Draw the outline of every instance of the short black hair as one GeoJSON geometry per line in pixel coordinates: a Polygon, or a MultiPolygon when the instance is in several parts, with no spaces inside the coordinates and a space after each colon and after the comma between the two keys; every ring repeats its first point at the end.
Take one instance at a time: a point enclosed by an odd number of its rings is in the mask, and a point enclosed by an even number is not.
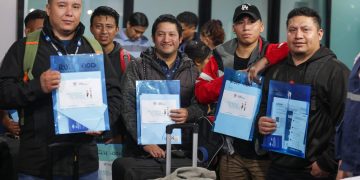
{"type": "Polygon", "coordinates": [[[24,22],[26,28],[27,26],[29,22],[29,21],[37,19],[45,19],[46,15],[47,16],[46,12],[42,10],[37,9],[31,12],[25,17],[24,22]]]}
{"type": "Polygon", "coordinates": [[[140,12],[136,12],[134,13],[129,17],[128,22],[131,26],[135,26],[148,27],[149,25],[148,19],[147,18],[145,14],[140,12]]]}
{"type": "Polygon", "coordinates": [[[92,14],[90,20],[90,26],[94,25],[93,24],[93,21],[94,17],[99,16],[110,16],[114,18],[116,25],[116,27],[118,27],[119,21],[119,13],[118,15],[117,11],[110,7],[106,6],[100,6],[96,8],[92,14]]]}
{"type": "Polygon", "coordinates": [[[321,19],[319,14],[314,10],[310,8],[306,7],[299,7],[301,8],[296,8],[289,12],[286,23],[287,27],[288,27],[289,23],[288,25],[290,19],[296,16],[304,16],[313,18],[313,19],[316,25],[317,23],[319,30],[321,27],[321,19]]]}
{"type": "Polygon", "coordinates": [[[197,15],[192,12],[186,11],[183,12],[177,15],[177,17],[176,17],[178,21],[185,24],[189,26],[189,25],[193,25],[196,28],[198,25],[198,19],[197,15]]]}
{"type": "Polygon", "coordinates": [[[211,49],[202,42],[203,41],[197,40],[190,40],[186,45],[184,51],[188,56],[188,57],[194,61],[199,62],[197,63],[202,63],[210,54],[211,53],[211,49]]]}
{"type": "Polygon", "coordinates": [[[182,27],[178,20],[172,15],[170,14],[164,14],[162,15],[161,15],[155,20],[153,25],[152,28],[152,35],[154,38],[157,28],[158,24],[165,22],[168,22],[176,25],[178,33],[179,33],[179,37],[183,36],[182,35],[182,27]]]}

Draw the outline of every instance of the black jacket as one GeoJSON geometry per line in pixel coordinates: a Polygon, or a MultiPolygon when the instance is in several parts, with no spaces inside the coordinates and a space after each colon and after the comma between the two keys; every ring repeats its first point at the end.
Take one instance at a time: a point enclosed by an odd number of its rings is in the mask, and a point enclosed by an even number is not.
{"type": "MultiPolygon", "coordinates": [[[[136,105],[136,86],[135,84],[136,80],[166,80],[166,76],[162,71],[160,65],[155,61],[156,57],[154,50],[154,48],[150,48],[143,52],[140,58],[130,63],[126,70],[125,78],[122,84],[123,89],[122,94],[123,101],[121,109],[121,114],[124,120],[125,125],[130,136],[128,139],[134,143],[137,141],[137,128],[136,105]]],[[[204,114],[203,111],[197,103],[194,97],[194,90],[196,78],[198,77],[198,71],[193,63],[193,61],[184,54],[179,54],[181,61],[179,67],[175,73],[173,80],[180,80],[180,107],[188,109],[188,122],[193,122],[204,114]]],[[[185,139],[185,142],[189,142],[188,137],[183,134],[183,139],[185,139]]],[[[132,152],[131,154],[140,155],[139,152],[137,153],[132,152]]],[[[132,148],[130,147],[124,147],[127,148],[132,148]]],[[[139,149],[141,153],[141,149],[139,149]]]]}
{"type": "Polygon", "coordinates": [[[309,115],[305,159],[278,153],[271,153],[272,165],[292,169],[300,169],[304,170],[316,161],[322,170],[334,173],[337,171],[337,162],[334,155],[334,145],[335,127],[341,120],[343,116],[349,70],[345,65],[337,60],[335,54],[330,50],[325,47],[321,47],[310,59],[297,66],[294,65],[291,55],[284,61],[270,68],[265,78],[262,103],[260,110],[260,115],[266,115],[266,108],[269,89],[269,80],[273,79],[280,81],[288,82],[292,81],[296,83],[311,85],[311,94],[310,111],[309,115]]]}
{"type": "MultiPolygon", "coordinates": [[[[98,169],[98,163],[97,148],[93,136],[83,134],[55,135],[54,127],[53,106],[51,93],[46,94],[42,91],[40,83],[40,75],[50,68],[50,55],[57,55],[57,51],[53,48],[51,44],[45,40],[44,34],[42,33],[40,37],[38,49],[32,72],[34,79],[24,84],[22,80],[24,74],[23,67],[25,46],[26,38],[22,39],[14,43],[10,48],[5,56],[0,72],[0,109],[23,109],[25,122],[21,125],[19,158],[20,160],[19,169],[21,173],[37,176],[45,176],[49,168],[48,161],[49,160],[48,145],[57,142],[70,142],[81,143],[79,150],[79,174],[92,172],[98,169]]],[[[119,115],[120,93],[120,88],[117,75],[106,58],[104,62],[109,111],[110,121],[117,119],[119,115]]],[[[74,54],[76,50],[78,40],[81,38],[82,45],[79,47],[78,54],[85,53],[94,53],[89,43],[83,38],[84,26],[80,23],[76,30],[76,34],[65,49],[61,42],[52,32],[52,28],[47,18],[44,23],[43,32],[49,36],[53,42],[63,54],[74,54]]],[[[52,156],[54,175],[72,175],[73,151],[68,148],[55,148],[52,156]]]]}

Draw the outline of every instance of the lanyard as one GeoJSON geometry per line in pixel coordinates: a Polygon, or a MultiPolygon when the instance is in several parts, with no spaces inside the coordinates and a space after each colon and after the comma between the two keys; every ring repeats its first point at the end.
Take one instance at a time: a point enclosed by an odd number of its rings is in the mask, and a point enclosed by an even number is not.
{"type": "MultiPolygon", "coordinates": [[[[61,56],[63,55],[52,41],[50,37],[43,32],[44,35],[47,42],[49,42],[57,52],[58,55],[61,56]]],[[[77,47],[75,53],[74,52],[75,56],[78,52],[79,48],[81,45],[81,38],[80,38],[77,43],[77,47]]]]}

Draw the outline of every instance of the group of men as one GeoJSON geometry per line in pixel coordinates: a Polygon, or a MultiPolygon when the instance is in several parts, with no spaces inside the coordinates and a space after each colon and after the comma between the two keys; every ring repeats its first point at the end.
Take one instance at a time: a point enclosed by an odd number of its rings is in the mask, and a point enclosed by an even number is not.
{"type": "MultiPolygon", "coordinates": [[[[137,80],[180,80],[180,108],[170,110],[170,118],[176,123],[195,122],[201,117],[206,115],[207,109],[201,106],[217,102],[223,78],[224,68],[239,70],[250,70],[259,63],[268,62],[273,65],[266,70],[262,100],[253,141],[246,141],[226,136],[226,143],[220,155],[219,168],[220,179],[334,179],[338,171],[338,165],[334,150],[335,129],[342,120],[345,107],[349,70],[338,60],[333,52],[320,44],[323,34],[321,27],[321,20],[317,12],[309,8],[296,8],[287,15],[287,43],[277,44],[269,44],[260,35],[264,28],[259,10],[254,5],[242,4],[235,9],[233,20],[233,31],[237,34],[235,38],[215,48],[212,57],[200,75],[192,60],[178,50],[184,37],[183,30],[187,28],[193,31],[193,26],[185,27],[175,16],[168,14],[160,15],[153,24],[151,33],[154,47],[144,48],[146,39],[140,38],[148,25],[147,19],[140,13],[134,15],[133,20],[129,20],[126,30],[119,32],[119,15],[113,8],[102,6],[95,9],[91,17],[90,31],[103,48],[107,97],[113,139],[116,143],[116,135],[125,136],[124,158],[117,159],[114,163],[119,164],[120,169],[113,169],[114,179],[131,179],[130,169],[144,162],[140,157],[148,157],[160,159],[166,156],[164,147],[155,144],[142,146],[137,144],[137,132],[135,84],[137,80]],[[259,145],[263,137],[275,131],[277,126],[274,120],[266,116],[268,85],[270,80],[277,80],[292,83],[306,84],[312,87],[305,159],[279,153],[262,151],[259,145]],[[136,39],[140,45],[133,49],[136,54],[129,55],[123,48],[130,46],[127,42],[136,39]],[[126,67],[122,69],[121,63],[122,55],[127,56],[126,67]],[[310,75],[310,69],[316,69],[316,76],[310,75]],[[121,43],[115,42],[118,34],[121,43]],[[135,161],[129,157],[139,158],[135,161]],[[139,56],[135,61],[133,56],[139,56]]],[[[19,179],[71,178],[74,174],[73,167],[76,161],[78,167],[79,179],[97,179],[98,161],[97,150],[94,138],[103,132],[93,132],[63,135],[55,135],[51,92],[59,87],[62,75],[57,71],[50,70],[50,56],[60,54],[73,54],[96,53],[84,36],[84,27],[80,21],[83,2],[79,0],[48,0],[46,11],[47,15],[44,19],[35,60],[32,71],[34,79],[25,81],[23,67],[26,38],[19,40],[12,45],[5,56],[0,71],[0,109],[20,109],[24,120],[20,124],[19,179]],[[73,143],[77,146],[51,146],[63,142],[73,143]],[[75,149],[79,154],[74,154],[75,149]]],[[[183,133],[184,144],[176,148],[188,150],[191,142],[189,134],[183,133]]],[[[145,174],[144,178],[157,178],[159,174],[145,174]]],[[[347,158],[345,171],[358,172],[351,169],[347,158]]],[[[339,173],[338,178],[347,174],[339,173]]]]}

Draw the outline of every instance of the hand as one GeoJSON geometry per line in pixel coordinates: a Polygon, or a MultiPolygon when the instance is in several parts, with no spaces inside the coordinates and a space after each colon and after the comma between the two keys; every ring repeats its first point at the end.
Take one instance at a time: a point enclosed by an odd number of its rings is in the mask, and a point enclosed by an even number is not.
{"type": "Polygon", "coordinates": [[[3,120],[2,118],[2,123],[7,130],[12,134],[18,136],[20,132],[20,128],[18,123],[13,121],[13,120],[10,119],[8,115],[4,115],[3,120]]]}
{"type": "Polygon", "coordinates": [[[318,178],[324,177],[328,177],[330,173],[322,170],[321,169],[318,165],[316,161],[311,165],[311,175],[318,178]]]}
{"type": "Polygon", "coordinates": [[[157,145],[145,145],[143,148],[143,150],[149,153],[152,157],[157,158],[165,158],[165,151],[162,149],[157,145]]]}
{"type": "Polygon", "coordinates": [[[264,116],[263,116],[261,117],[260,118],[258,124],[259,129],[259,133],[264,134],[262,135],[267,135],[273,133],[276,129],[276,121],[268,117],[264,116]]]}
{"type": "Polygon", "coordinates": [[[257,78],[259,72],[265,69],[268,63],[267,59],[264,57],[263,57],[252,66],[249,68],[248,73],[248,77],[250,82],[253,81],[260,81],[257,78]]]}
{"type": "Polygon", "coordinates": [[[40,77],[40,81],[42,90],[44,93],[49,93],[53,90],[57,88],[59,88],[60,82],[60,77],[61,79],[60,72],[51,70],[46,70],[48,71],[43,72],[40,77]]]}
{"type": "Polygon", "coordinates": [[[174,109],[170,110],[170,118],[177,123],[184,123],[186,122],[188,117],[188,113],[187,109],[183,108],[179,108],[181,109],[174,109]]]}
{"type": "Polygon", "coordinates": [[[87,131],[89,132],[85,132],[85,134],[93,136],[98,136],[102,134],[104,132],[100,131],[87,131]]]}
{"type": "MultiPolygon", "coordinates": [[[[339,180],[344,179],[348,177],[351,177],[351,172],[344,171],[340,169],[338,169],[338,174],[337,172],[336,180],[339,180]]],[[[339,166],[338,164],[339,168],[340,168],[342,161],[341,159],[339,162],[339,166]]]]}

